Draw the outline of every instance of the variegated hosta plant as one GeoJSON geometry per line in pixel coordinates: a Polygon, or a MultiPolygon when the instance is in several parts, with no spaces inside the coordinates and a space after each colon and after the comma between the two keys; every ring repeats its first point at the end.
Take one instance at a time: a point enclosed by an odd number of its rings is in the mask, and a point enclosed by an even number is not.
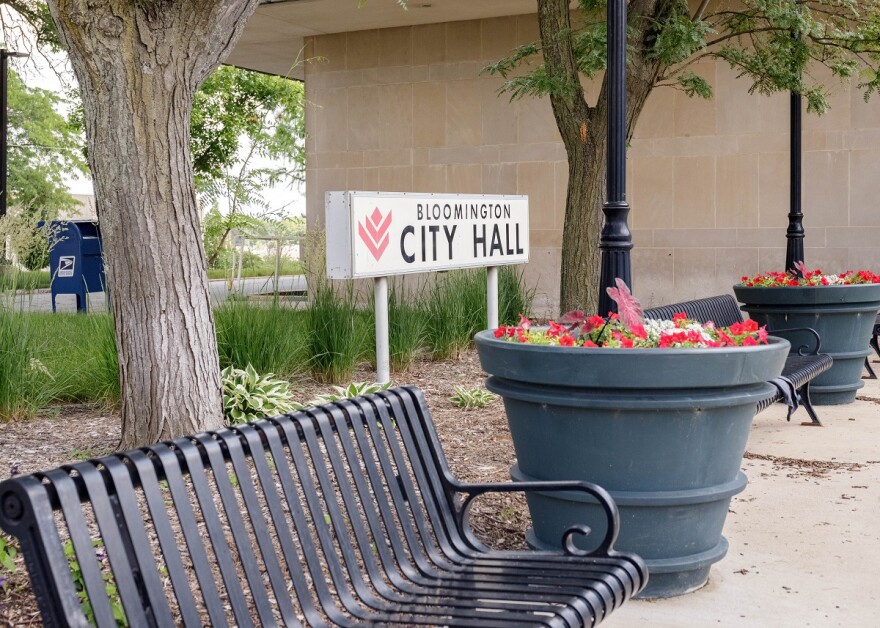
{"type": "Polygon", "coordinates": [[[320,395],[313,399],[308,401],[303,404],[293,403],[295,409],[304,409],[338,401],[348,398],[352,398],[367,394],[371,394],[388,389],[392,384],[391,382],[383,383],[353,382],[344,387],[338,386],[333,386],[333,392],[320,395]]]}
{"type": "Polygon", "coordinates": [[[261,418],[290,412],[296,409],[287,381],[275,378],[274,373],[258,374],[249,363],[245,369],[237,369],[231,366],[221,372],[223,396],[224,417],[229,424],[244,423],[261,418]]]}

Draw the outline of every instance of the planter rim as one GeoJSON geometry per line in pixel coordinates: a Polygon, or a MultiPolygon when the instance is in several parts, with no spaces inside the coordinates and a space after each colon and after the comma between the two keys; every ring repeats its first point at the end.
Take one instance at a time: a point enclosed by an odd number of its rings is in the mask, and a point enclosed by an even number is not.
{"type": "Polygon", "coordinates": [[[767,287],[738,284],[733,286],[733,290],[739,302],[744,303],[746,308],[751,305],[811,305],[834,304],[855,304],[859,303],[876,304],[880,309],[880,284],[863,284],[820,286],[777,286],[767,287]]]}
{"type": "Polygon", "coordinates": [[[760,384],[779,376],[790,348],[788,340],[770,336],[769,344],[744,347],[697,348],[594,348],[550,346],[511,342],[495,337],[493,331],[485,330],[478,333],[475,338],[482,367],[493,376],[509,380],[560,387],[578,387],[614,389],[652,389],[663,390],[711,388],[760,384]]]}

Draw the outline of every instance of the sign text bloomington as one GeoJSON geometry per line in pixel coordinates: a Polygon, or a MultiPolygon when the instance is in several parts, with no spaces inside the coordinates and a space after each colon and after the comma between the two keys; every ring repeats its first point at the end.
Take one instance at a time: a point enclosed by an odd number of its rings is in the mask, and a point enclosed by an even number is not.
{"type": "Polygon", "coordinates": [[[361,278],[446,270],[457,268],[494,266],[526,263],[529,259],[529,217],[528,198],[524,196],[423,194],[409,193],[353,192],[326,192],[327,273],[330,278],[361,278]]]}

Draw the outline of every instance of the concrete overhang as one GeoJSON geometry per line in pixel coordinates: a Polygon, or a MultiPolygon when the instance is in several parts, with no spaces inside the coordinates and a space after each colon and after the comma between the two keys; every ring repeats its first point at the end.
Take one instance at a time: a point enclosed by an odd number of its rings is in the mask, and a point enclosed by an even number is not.
{"type": "Polygon", "coordinates": [[[359,8],[359,0],[264,0],[250,19],[240,40],[225,62],[239,67],[303,80],[302,58],[304,38],[316,35],[469,20],[534,13],[537,9],[535,0],[407,0],[407,9],[402,9],[395,0],[367,0],[364,6],[359,8]]]}

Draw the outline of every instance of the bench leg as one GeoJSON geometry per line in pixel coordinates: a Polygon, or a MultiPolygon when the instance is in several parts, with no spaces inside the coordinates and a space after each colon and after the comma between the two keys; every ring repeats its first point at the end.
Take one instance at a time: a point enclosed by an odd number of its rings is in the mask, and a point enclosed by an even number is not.
{"type": "Polygon", "coordinates": [[[865,368],[868,373],[867,379],[877,379],[877,376],[872,367],[870,363],[869,357],[865,357],[865,368]]]}
{"type": "Polygon", "coordinates": [[[798,392],[801,399],[801,403],[811,418],[811,423],[803,422],[800,425],[815,426],[822,426],[821,422],[818,417],[810,400],[809,382],[800,388],[798,392]]]}
{"type": "Polygon", "coordinates": [[[880,340],[878,340],[878,335],[874,334],[869,342],[869,343],[873,348],[879,358],[880,356],[880,340]]]}

